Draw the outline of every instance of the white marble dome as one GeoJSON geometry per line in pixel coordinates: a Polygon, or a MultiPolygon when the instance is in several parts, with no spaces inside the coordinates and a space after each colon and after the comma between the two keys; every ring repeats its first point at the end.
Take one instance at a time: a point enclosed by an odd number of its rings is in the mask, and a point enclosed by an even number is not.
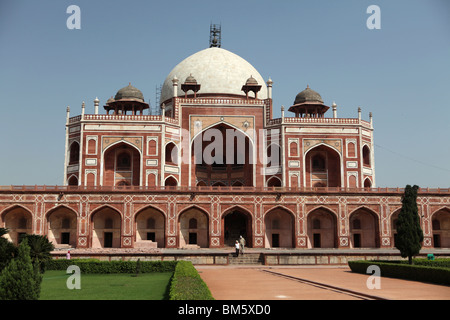
{"type": "Polygon", "coordinates": [[[181,84],[183,84],[188,76],[193,76],[201,87],[196,95],[211,94],[227,94],[245,96],[241,88],[251,76],[262,86],[258,94],[259,99],[267,99],[267,87],[265,81],[256,69],[244,59],[229,51],[221,48],[213,47],[198,52],[188,57],[178,64],[169,74],[165,80],[162,88],[161,97],[161,103],[173,97],[173,85],[172,81],[175,76],[178,80],[178,96],[184,97],[185,93],[181,89],[181,84]]]}

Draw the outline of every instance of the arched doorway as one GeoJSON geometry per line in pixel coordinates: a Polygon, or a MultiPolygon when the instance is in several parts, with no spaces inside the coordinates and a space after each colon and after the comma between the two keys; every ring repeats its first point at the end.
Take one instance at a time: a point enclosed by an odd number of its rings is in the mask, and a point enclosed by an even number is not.
{"type": "Polygon", "coordinates": [[[19,206],[17,206],[7,210],[2,213],[2,223],[9,231],[4,237],[15,244],[19,244],[22,238],[27,234],[32,234],[32,230],[33,221],[31,212],[24,208],[19,206]]]}
{"type": "Polygon", "coordinates": [[[401,209],[399,209],[392,213],[390,221],[391,223],[391,243],[392,247],[396,247],[397,229],[397,224],[398,216],[400,212],[401,209]]]}
{"type": "Polygon", "coordinates": [[[336,215],[330,211],[324,208],[318,208],[309,213],[307,219],[308,248],[337,248],[337,228],[336,215]]]}
{"type": "Polygon", "coordinates": [[[286,210],[281,208],[275,208],[266,214],[264,219],[265,231],[265,248],[291,248],[295,247],[294,238],[294,218],[292,214],[286,210]]]}
{"type": "Polygon", "coordinates": [[[77,217],[76,213],[72,210],[66,207],[57,207],[49,212],[47,215],[47,231],[48,239],[54,244],[55,248],[67,246],[76,247],[77,243],[77,217]]]}
{"type": "Polygon", "coordinates": [[[150,242],[155,243],[158,248],[165,248],[165,217],[163,213],[156,209],[151,207],[149,207],[142,210],[136,215],[135,222],[135,247],[144,247],[150,242]]]}
{"type": "Polygon", "coordinates": [[[114,209],[110,207],[103,207],[96,211],[91,215],[91,248],[121,248],[121,216],[119,212],[114,209]]]}
{"type": "Polygon", "coordinates": [[[433,244],[434,248],[450,248],[450,209],[441,209],[432,215],[432,226],[433,244]]]}
{"type": "Polygon", "coordinates": [[[223,236],[224,242],[224,246],[234,246],[236,240],[239,240],[240,236],[244,238],[246,242],[246,247],[252,247],[252,219],[251,214],[242,209],[237,207],[227,211],[222,217],[223,236]]]}
{"type": "Polygon", "coordinates": [[[186,210],[180,214],[179,219],[179,248],[193,247],[208,248],[209,246],[209,222],[208,215],[203,211],[198,208],[194,207],[186,210]]]}
{"type": "Polygon", "coordinates": [[[349,219],[350,229],[350,246],[353,248],[376,248],[380,246],[379,233],[379,225],[378,218],[376,214],[366,209],[358,209],[351,214],[349,219]]]}

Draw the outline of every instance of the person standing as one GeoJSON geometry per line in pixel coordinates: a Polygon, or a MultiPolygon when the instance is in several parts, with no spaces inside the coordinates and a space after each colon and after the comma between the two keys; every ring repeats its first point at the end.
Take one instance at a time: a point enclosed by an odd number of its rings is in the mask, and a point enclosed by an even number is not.
{"type": "Polygon", "coordinates": [[[240,247],[240,245],[239,243],[237,239],[235,243],[235,247],[236,257],[240,256],[239,255],[240,247]]]}
{"type": "Polygon", "coordinates": [[[246,242],[244,238],[241,235],[239,241],[240,247],[240,251],[242,255],[244,254],[244,250],[246,242]]]}

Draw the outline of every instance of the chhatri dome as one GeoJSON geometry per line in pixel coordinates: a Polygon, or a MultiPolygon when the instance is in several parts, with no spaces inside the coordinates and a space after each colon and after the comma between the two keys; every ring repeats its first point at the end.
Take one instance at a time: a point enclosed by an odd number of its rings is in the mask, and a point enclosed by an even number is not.
{"type": "MultiPolygon", "coordinates": [[[[161,97],[161,103],[173,97],[173,84],[172,80],[176,78],[182,81],[190,76],[194,77],[197,82],[201,87],[196,96],[215,95],[219,94],[245,97],[246,93],[242,91],[242,86],[245,85],[249,78],[253,78],[262,87],[258,94],[258,99],[267,99],[267,88],[264,80],[257,70],[248,62],[239,56],[227,50],[217,47],[210,47],[194,54],[188,57],[178,64],[169,74],[165,80],[162,88],[161,97]]],[[[181,97],[186,96],[182,90],[178,90],[177,95],[181,97]]]]}

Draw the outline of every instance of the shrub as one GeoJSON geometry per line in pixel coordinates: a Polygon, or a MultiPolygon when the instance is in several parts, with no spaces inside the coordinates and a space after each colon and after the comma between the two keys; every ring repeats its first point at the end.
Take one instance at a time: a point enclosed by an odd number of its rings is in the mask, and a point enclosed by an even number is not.
{"type": "Polygon", "coordinates": [[[389,261],[349,261],[348,264],[352,272],[366,274],[367,268],[371,265],[376,265],[380,267],[381,276],[397,278],[409,280],[427,282],[445,285],[450,285],[450,268],[438,267],[426,265],[412,265],[408,264],[408,261],[399,262],[389,261]]]}
{"type": "Polygon", "coordinates": [[[18,256],[10,261],[10,262],[2,272],[0,276],[0,300],[38,300],[40,293],[40,285],[42,280],[42,276],[39,272],[38,266],[33,267],[30,256],[30,248],[26,241],[22,241],[18,249],[18,256]]]}
{"type": "MultiPolygon", "coordinates": [[[[97,259],[73,259],[71,260],[61,259],[48,261],[47,266],[47,270],[66,270],[71,265],[77,265],[80,269],[80,273],[99,274],[124,273],[136,273],[137,261],[101,261],[97,259]]],[[[164,272],[173,272],[175,269],[176,261],[140,261],[139,273],[164,272]]]]}
{"type": "Polygon", "coordinates": [[[171,282],[169,296],[169,300],[214,300],[211,293],[209,289],[200,276],[190,261],[178,261],[171,282]]]}

